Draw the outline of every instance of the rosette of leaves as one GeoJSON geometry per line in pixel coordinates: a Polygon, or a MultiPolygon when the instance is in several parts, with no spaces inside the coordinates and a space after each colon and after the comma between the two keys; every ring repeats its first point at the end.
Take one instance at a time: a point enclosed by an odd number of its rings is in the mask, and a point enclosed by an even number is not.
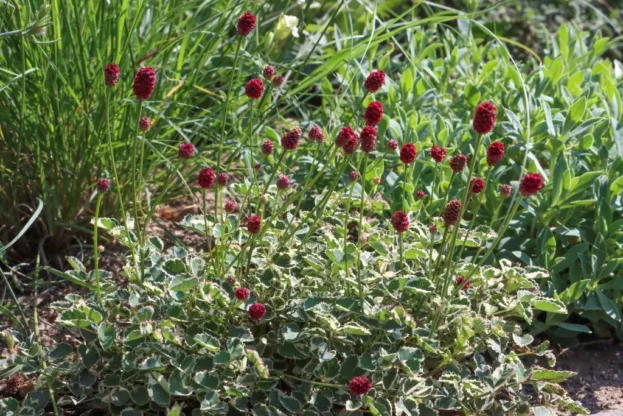
{"type": "MultiPolygon", "coordinates": [[[[353,276],[350,242],[343,248],[343,212],[338,208],[323,217],[323,225],[302,244],[304,232],[296,232],[287,247],[279,247],[279,239],[291,218],[285,215],[266,231],[250,260],[231,261],[231,269],[221,270],[209,254],[175,247],[166,250],[158,238],[150,238],[142,272],[144,281],[131,279],[126,288],[103,282],[103,307],[97,306],[95,294],[71,295],[53,305],[58,312],[57,324],[69,330],[77,345],[62,343],[48,349],[23,336],[14,336],[16,353],[0,362],[2,374],[19,371],[35,382],[28,408],[49,380],[61,408],[95,409],[123,416],[185,411],[194,415],[244,414],[265,415],[329,415],[334,414],[433,415],[443,411],[474,415],[506,415],[551,414],[557,408],[583,413],[582,407],[570,399],[558,383],[574,374],[548,368],[554,361],[546,343],[536,345],[525,329],[532,322],[534,311],[566,312],[563,302],[540,296],[537,281],[548,277],[545,269],[516,267],[504,260],[499,267],[485,267],[474,271],[468,291],[452,285],[444,296],[436,292],[436,277],[430,274],[429,257],[437,258],[436,247],[430,247],[426,227],[416,221],[405,236],[405,265],[398,264],[396,235],[383,215],[370,218],[361,231],[369,235],[361,261],[366,265],[360,282],[353,276]],[[354,376],[367,376],[374,386],[366,395],[354,396],[347,385],[354,376]],[[267,305],[266,317],[256,322],[248,318],[247,308],[256,301],[267,305]],[[235,299],[234,288],[247,287],[253,292],[248,302],[235,299]],[[445,298],[447,311],[435,332],[430,327],[445,298]],[[42,371],[43,364],[38,349],[43,348],[48,371],[42,371]],[[359,298],[359,284],[363,284],[363,298],[359,298]]],[[[233,220],[224,222],[222,233],[234,233],[237,242],[245,238],[233,220]]],[[[130,258],[125,272],[130,276],[141,275],[130,258]]],[[[473,271],[474,265],[456,264],[456,272],[473,271]]],[[[240,245],[230,246],[227,258],[233,260],[240,245]]],[[[34,413],[44,412],[44,403],[34,413]]]]}

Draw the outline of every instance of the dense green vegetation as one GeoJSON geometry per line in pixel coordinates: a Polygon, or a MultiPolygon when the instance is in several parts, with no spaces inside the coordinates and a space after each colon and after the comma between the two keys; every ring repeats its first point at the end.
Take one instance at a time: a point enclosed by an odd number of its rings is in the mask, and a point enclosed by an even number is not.
{"type": "Polygon", "coordinates": [[[583,410],[557,384],[574,374],[554,370],[548,340],[566,345],[594,336],[622,338],[623,263],[623,104],[615,9],[599,8],[582,1],[547,3],[405,2],[247,2],[236,0],[107,2],[70,0],[0,4],[0,242],[1,269],[5,292],[0,310],[15,326],[3,334],[9,355],[0,359],[0,377],[17,384],[36,379],[36,389],[22,401],[6,397],[0,403],[11,414],[41,414],[66,408],[103,409],[114,414],[345,414],[433,414],[442,411],[471,414],[552,415],[555,409],[583,410]],[[35,317],[25,315],[12,288],[37,291],[44,277],[71,281],[77,292],[54,303],[59,325],[72,332],[77,349],[66,343],[43,348],[35,317]],[[150,236],[147,230],[157,208],[181,197],[191,198],[202,210],[179,225],[204,237],[206,246],[191,247],[150,236]],[[97,246],[116,238],[128,249],[124,270],[100,270],[97,246]],[[85,263],[69,256],[63,265],[46,261],[86,238],[94,258],[85,263]],[[498,108],[492,131],[480,131],[474,122],[483,101],[498,108]],[[142,98],[135,75],[141,66],[155,69],[155,89],[142,98]],[[359,139],[351,149],[338,143],[344,126],[352,126],[359,139]],[[238,19],[249,10],[258,21],[246,37],[238,19]],[[383,117],[371,123],[363,110],[381,102],[383,117]],[[528,174],[538,174],[545,186],[526,193],[528,174]],[[105,67],[112,62],[119,66],[119,81],[107,82],[105,67]],[[492,163],[489,148],[494,141],[503,144],[501,159],[492,163]],[[460,153],[468,156],[465,169],[453,169],[450,160],[460,153]],[[377,70],[386,74],[379,89],[365,81],[377,70]],[[264,71],[269,64],[284,83],[273,83],[264,71]],[[415,160],[404,157],[407,144],[415,145],[415,160]],[[458,225],[451,220],[449,204],[458,207],[458,225]],[[475,177],[485,181],[482,191],[471,186],[475,177]],[[372,389],[353,388],[354,384],[371,382],[372,389]]]}

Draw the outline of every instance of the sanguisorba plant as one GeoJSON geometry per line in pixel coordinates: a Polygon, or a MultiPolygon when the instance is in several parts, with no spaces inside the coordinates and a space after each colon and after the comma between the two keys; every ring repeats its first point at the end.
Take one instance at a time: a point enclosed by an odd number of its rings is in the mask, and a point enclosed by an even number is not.
{"type": "MultiPolygon", "coordinates": [[[[505,232],[521,200],[539,192],[544,182],[538,173],[523,173],[498,233],[472,227],[465,214],[480,207],[479,195],[495,181],[479,178],[480,156],[486,152],[488,165],[501,163],[504,148],[494,142],[483,150],[496,121],[496,107],[488,101],[477,106],[472,123],[474,138],[471,154],[450,157],[459,199],[444,201],[442,212],[411,211],[407,202],[414,184],[414,166],[422,161],[413,142],[401,144],[399,162],[391,155],[399,144],[390,140],[379,153],[379,122],[384,119],[385,72],[375,69],[364,79],[364,90],[348,119],[329,141],[317,125],[308,130],[309,143],[303,143],[303,130],[297,126],[284,128],[278,151],[271,142],[249,134],[243,148],[263,162],[232,184],[227,165],[219,156],[214,166],[199,170],[197,182],[206,191],[217,187],[214,211],[186,217],[181,225],[206,237],[211,243],[207,252],[165,247],[161,239],[145,234],[148,215],[122,222],[102,217],[93,222],[132,250],[125,268],[127,286],[121,288],[103,269],[87,274],[85,266],[74,261],[76,269],[61,275],[94,291],[86,296],[72,295],[55,304],[60,325],[76,330],[77,353],[70,344],[60,344],[44,354],[34,340],[12,331],[4,335],[16,353],[1,362],[2,369],[16,377],[36,377],[50,392],[31,392],[22,404],[23,411],[42,412],[49,400],[57,407],[98,408],[125,415],[146,411],[158,413],[192,410],[192,414],[352,414],[407,415],[452,412],[467,415],[510,415],[549,414],[557,408],[585,412],[558,384],[574,373],[527,365],[521,357],[534,356],[554,365],[547,343],[532,347],[533,337],[524,332],[535,310],[566,312],[561,302],[539,295],[537,280],[548,276],[544,269],[515,267],[505,260],[494,267],[483,265],[505,232]],[[403,177],[403,210],[392,210],[386,202],[369,197],[379,184],[377,166],[386,158],[403,177]],[[289,178],[304,145],[315,146],[312,167],[297,185],[289,178]],[[487,250],[465,262],[456,254],[461,241],[475,241],[487,250]],[[315,187],[320,177],[329,174],[325,189],[315,187]],[[362,112],[369,93],[375,95],[362,112]],[[223,202],[225,194],[238,200],[223,202]]],[[[261,100],[267,93],[260,78],[248,82],[244,91],[249,100],[261,100]]],[[[247,11],[237,23],[241,38],[252,33],[256,17],[247,11]]],[[[186,141],[178,147],[179,163],[202,152],[186,141]]],[[[429,152],[437,164],[445,163],[446,150],[437,144],[429,152]]],[[[2,402],[7,409],[20,407],[14,399],[2,402]]],[[[252,131],[254,122],[250,116],[244,129],[252,131]]],[[[129,173],[140,181],[140,168],[129,173]]],[[[141,150],[132,159],[141,162],[141,150]]],[[[218,155],[226,155],[221,142],[218,155]]],[[[421,202],[427,194],[417,193],[421,202]]]]}

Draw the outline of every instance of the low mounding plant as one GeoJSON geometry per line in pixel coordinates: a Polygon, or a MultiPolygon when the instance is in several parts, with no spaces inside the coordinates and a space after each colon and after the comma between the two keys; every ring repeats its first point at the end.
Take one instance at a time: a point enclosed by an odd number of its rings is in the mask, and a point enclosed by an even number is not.
{"type": "MultiPolygon", "coordinates": [[[[532,411],[559,408],[582,412],[557,383],[574,374],[527,365],[530,356],[554,363],[546,342],[536,345],[523,328],[532,321],[533,310],[550,310],[561,307],[556,301],[538,296],[538,281],[548,276],[543,269],[515,267],[505,260],[497,268],[460,264],[455,273],[472,276],[468,282],[452,277],[444,295],[440,291],[444,281],[430,272],[439,256],[433,245],[438,238],[423,224],[412,221],[400,236],[403,255],[389,219],[376,215],[365,228],[373,229],[360,260],[366,265],[360,281],[354,275],[357,248],[346,228],[351,219],[341,208],[322,218],[324,225],[303,242],[304,230],[295,234],[286,248],[278,248],[287,226],[289,209],[264,230],[262,240],[256,240],[252,256],[233,256],[254,239],[241,229],[236,215],[228,215],[217,229],[211,217],[207,227],[219,231],[215,241],[232,240],[224,263],[215,255],[173,247],[165,251],[163,242],[154,236],[147,241],[143,276],[129,261],[125,271],[130,283],[122,289],[102,270],[103,303],[99,306],[95,296],[70,295],[55,304],[59,324],[73,331],[76,345],[62,343],[49,350],[15,332],[7,334],[15,353],[2,362],[2,370],[35,379],[37,388],[47,386],[56,393],[58,407],[104,409],[112,414],[164,413],[167,408],[190,410],[195,414],[318,415],[368,412],[382,415],[451,414],[528,415],[532,411]],[[226,279],[218,276],[219,264],[226,279]]],[[[49,398],[38,391],[25,400],[21,411],[39,415],[49,398]]],[[[69,274],[92,289],[96,281],[80,263],[69,274]]],[[[203,233],[204,218],[186,217],[185,226],[203,233]]],[[[122,225],[109,230],[114,234],[125,235],[122,225]]],[[[16,402],[4,401],[5,408],[15,408],[16,402]]],[[[339,195],[329,201],[339,205],[339,195]]]]}
{"type": "MultiPolygon", "coordinates": [[[[419,190],[417,210],[407,203],[415,167],[422,155],[412,142],[401,143],[399,162],[382,143],[378,126],[385,115],[376,100],[360,109],[373,93],[380,104],[386,80],[384,71],[375,70],[362,82],[366,91],[348,122],[329,141],[319,129],[310,129],[310,142],[305,144],[301,127],[290,127],[281,135],[279,150],[264,143],[260,154],[260,137],[251,137],[257,158],[279,153],[232,184],[225,163],[201,170],[197,179],[204,193],[215,190],[214,213],[186,217],[181,225],[204,236],[210,243],[208,252],[166,247],[161,239],[145,234],[150,215],[119,220],[95,217],[93,226],[107,231],[130,249],[122,288],[110,272],[96,268],[91,271],[74,259],[74,270],[54,273],[90,290],[86,295],[73,294],[52,305],[58,313],[58,324],[72,331],[74,345],[61,343],[48,350],[35,338],[12,331],[4,334],[12,353],[0,366],[12,384],[34,382],[34,389],[21,404],[20,414],[42,414],[49,400],[55,412],[67,407],[125,415],[190,412],[194,414],[317,415],[343,414],[408,415],[460,414],[467,415],[511,415],[548,414],[556,408],[586,413],[558,384],[574,374],[545,368],[555,363],[547,342],[536,345],[526,330],[536,311],[566,313],[563,302],[540,295],[538,281],[548,274],[538,267],[520,268],[503,259],[497,267],[484,265],[506,230],[521,201],[539,192],[544,182],[539,173],[523,173],[509,206],[509,214],[501,216],[501,234],[467,220],[468,210],[475,219],[486,186],[498,186],[492,178],[480,179],[479,157],[486,149],[488,164],[499,164],[504,155],[503,145],[485,145],[496,122],[497,109],[490,101],[478,105],[468,129],[473,129],[473,155],[451,157],[457,199],[441,202],[443,211],[426,213],[426,192],[419,190]],[[384,200],[374,197],[386,159],[401,176],[402,209],[392,209],[384,200]],[[300,146],[314,146],[316,156],[305,176],[293,182],[288,175],[300,146]],[[468,263],[461,261],[464,247],[481,247],[468,263]],[[322,176],[328,185],[322,193],[313,187],[322,176]],[[240,200],[238,213],[225,201],[226,197],[240,200]]],[[[179,161],[196,156],[198,149],[184,141],[179,147],[179,161]]],[[[262,80],[257,79],[246,92],[250,99],[263,98],[262,80]]],[[[430,152],[436,163],[443,163],[448,151],[437,144],[430,152]]],[[[237,28],[246,37],[251,19],[244,14],[237,28]]],[[[1,405],[15,413],[20,405],[15,399],[5,399],[1,405]]]]}

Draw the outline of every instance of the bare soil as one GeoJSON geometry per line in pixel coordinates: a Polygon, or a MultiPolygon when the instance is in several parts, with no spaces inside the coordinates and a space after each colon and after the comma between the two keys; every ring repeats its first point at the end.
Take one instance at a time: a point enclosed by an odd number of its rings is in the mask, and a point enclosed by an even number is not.
{"type": "Polygon", "coordinates": [[[572,398],[581,402],[593,415],[608,416],[623,416],[623,343],[612,341],[592,341],[567,349],[562,350],[558,355],[557,370],[570,370],[578,373],[578,375],[566,381],[563,385],[567,390],[572,398]]]}

